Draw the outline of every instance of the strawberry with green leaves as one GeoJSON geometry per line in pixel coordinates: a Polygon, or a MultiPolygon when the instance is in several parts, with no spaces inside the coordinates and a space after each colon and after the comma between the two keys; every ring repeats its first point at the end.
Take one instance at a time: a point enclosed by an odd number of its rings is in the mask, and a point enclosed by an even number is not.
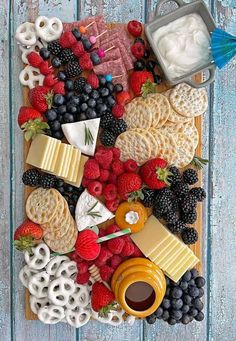
{"type": "Polygon", "coordinates": [[[32,138],[32,139],[39,133],[44,133],[44,130],[49,128],[49,125],[45,122],[43,121],[43,117],[41,113],[33,108],[24,106],[22,106],[19,111],[18,118],[18,124],[20,128],[24,131],[24,135],[27,142],[28,141],[32,138]]]}
{"type": "Polygon", "coordinates": [[[161,189],[171,184],[168,181],[168,177],[173,174],[167,168],[168,164],[166,160],[159,158],[155,158],[148,161],[140,168],[140,172],[139,173],[141,177],[143,182],[151,189],[161,189]]]}
{"type": "Polygon", "coordinates": [[[51,109],[53,101],[53,96],[54,92],[49,88],[45,86],[37,86],[33,88],[32,88],[29,93],[29,99],[32,106],[37,110],[42,113],[44,113],[46,110],[51,109]]]}
{"type": "Polygon", "coordinates": [[[14,244],[17,250],[22,251],[26,251],[27,249],[30,253],[31,252],[31,248],[36,245],[39,240],[42,239],[43,235],[43,230],[40,226],[40,225],[36,224],[28,219],[26,219],[16,230],[14,234],[14,244]]]}
{"type": "Polygon", "coordinates": [[[95,282],[92,287],[91,300],[92,309],[97,312],[98,312],[100,317],[106,317],[110,311],[111,310],[115,310],[116,303],[114,302],[115,296],[114,298],[114,293],[109,289],[102,283],[98,282],[95,282]]]}
{"type": "Polygon", "coordinates": [[[135,96],[141,96],[145,97],[150,93],[155,93],[155,88],[156,84],[154,83],[154,79],[152,73],[148,71],[134,71],[130,76],[130,86],[135,96]]]}
{"type": "Polygon", "coordinates": [[[117,190],[120,197],[125,200],[130,199],[137,199],[141,196],[142,180],[141,178],[137,173],[133,172],[124,172],[124,173],[118,176],[117,183],[117,190]]]}

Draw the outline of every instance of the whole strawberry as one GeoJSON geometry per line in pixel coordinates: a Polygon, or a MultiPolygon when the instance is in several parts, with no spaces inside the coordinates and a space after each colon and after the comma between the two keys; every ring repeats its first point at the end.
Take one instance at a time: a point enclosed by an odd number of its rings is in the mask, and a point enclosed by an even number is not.
{"type": "Polygon", "coordinates": [[[167,163],[168,162],[163,159],[159,158],[155,158],[146,162],[141,168],[139,173],[144,183],[151,189],[161,189],[169,185],[168,178],[172,173],[168,171],[167,167],[167,163]]]}
{"type": "Polygon", "coordinates": [[[22,106],[19,111],[18,118],[18,124],[20,128],[24,131],[24,135],[26,140],[29,141],[30,139],[35,137],[37,133],[43,133],[43,130],[49,128],[48,124],[45,122],[43,122],[43,118],[42,114],[38,111],[30,107],[22,106]]]}
{"type": "Polygon", "coordinates": [[[37,86],[29,91],[29,99],[32,106],[37,110],[42,113],[44,113],[46,110],[51,109],[52,105],[53,97],[53,93],[50,89],[50,88],[43,86],[37,86]]]}
{"type": "Polygon", "coordinates": [[[99,315],[105,317],[111,311],[109,310],[114,310],[115,304],[114,300],[115,298],[113,292],[106,287],[103,283],[95,282],[92,287],[91,300],[91,304],[94,311],[99,312],[99,315]]]}
{"type": "Polygon", "coordinates": [[[145,97],[150,93],[154,93],[155,91],[155,85],[153,75],[148,71],[133,71],[130,77],[130,84],[131,88],[136,96],[141,96],[145,97]]]}
{"type": "Polygon", "coordinates": [[[140,190],[142,186],[142,180],[140,176],[136,173],[132,172],[126,172],[118,176],[117,185],[118,194],[119,194],[121,198],[126,200],[131,194],[132,196],[140,190]]]}
{"type": "Polygon", "coordinates": [[[14,244],[17,250],[22,251],[28,250],[30,252],[32,247],[36,244],[38,240],[40,240],[43,236],[43,230],[40,226],[40,225],[34,223],[28,219],[27,219],[17,228],[14,234],[14,244]]]}

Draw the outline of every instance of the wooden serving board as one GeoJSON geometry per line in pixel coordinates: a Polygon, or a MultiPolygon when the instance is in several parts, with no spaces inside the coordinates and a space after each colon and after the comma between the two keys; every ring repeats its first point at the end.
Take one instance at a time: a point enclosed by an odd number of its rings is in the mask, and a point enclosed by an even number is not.
{"type": "MultiPolygon", "coordinates": [[[[194,225],[198,233],[199,237],[198,242],[191,246],[190,247],[192,250],[199,259],[200,261],[196,267],[201,273],[201,260],[202,252],[201,248],[202,236],[202,205],[198,203],[197,208],[197,220],[194,225]]],[[[196,156],[201,157],[202,155],[202,116],[195,117],[195,125],[198,131],[199,135],[199,142],[195,154],[196,156]]],[[[36,320],[38,319],[37,315],[32,312],[30,307],[29,300],[30,294],[27,288],[25,294],[25,316],[26,320],[36,320]]],[[[29,92],[29,87],[23,87],[23,106],[31,106],[28,98],[29,92]]],[[[157,86],[157,92],[161,93],[171,88],[164,82],[157,86]]],[[[34,187],[24,186],[24,199],[25,203],[29,195],[34,189],[34,187]]],[[[26,159],[30,145],[30,142],[26,142],[24,139],[24,161],[26,159]]],[[[202,186],[202,171],[198,171],[198,176],[199,180],[196,186],[202,186]]],[[[120,25],[116,23],[108,23],[107,26],[109,30],[113,29],[120,25]]],[[[194,77],[196,82],[202,82],[202,76],[203,75],[199,74],[194,77]]],[[[98,226],[104,228],[111,224],[111,220],[98,226]]],[[[24,162],[24,163],[24,171],[32,167],[24,162]]]]}

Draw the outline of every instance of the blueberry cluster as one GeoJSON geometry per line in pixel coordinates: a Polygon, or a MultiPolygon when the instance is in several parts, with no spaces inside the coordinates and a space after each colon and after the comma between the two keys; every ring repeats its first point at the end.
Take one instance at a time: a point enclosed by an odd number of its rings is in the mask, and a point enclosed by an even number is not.
{"type": "Polygon", "coordinates": [[[192,269],[191,271],[187,271],[177,283],[174,282],[168,278],[166,278],[167,287],[166,291],[165,296],[159,308],[151,315],[146,318],[146,321],[150,324],[155,323],[157,319],[159,319],[167,322],[171,325],[175,325],[177,323],[187,324],[191,322],[195,319],[197,321],[202,321],[204,318],[204,313],[202,312],[204,305],[201,299],[204,295],[204,291],[205,279],[199,275],[197,269],[192,269]]]}
{"type": "Polygon", "coordinates": [[[46,189],[51,188],[56,188],[63,196],[67,202],[69,207],[69,209],[73,217],[74,217],[75,211],[75,207],[79,197],[82,193],[84,189],[82,187],[78,188],[73,186],[66,183],[61,179],[60,179],[53,175],[42,172],[35,168],[27,170],[23,173],[22,180],[24,184],[33,187],[42,187],[46,189]]]}
{"type": "Polygon", "coordinates": [[[159,219],[164,219],[165,222],[170,231],[175,234],[180,233],[185,244],[194,244],[198,239],[198,234],[195,228],[186,226],[196,223],[197,217],[197,203],[202,201],[206,198],[206,193],[204,189],[200,187],[191,188],[189,187],[197,183],[198,179],[197,172],[193,169],[187,169],[181,174],[178,168],[173,166],[169,169],[172,174],[169,180],[170,180],[171,184],[169,188],[164,188],[160,190],[143,189],[144,198],[142,201],[145,206],[153,208],[153,214],[159,219]]]}
{"type": "MultiPolygon", "coordinates": [[[[111,81],[107,81],[104,75],[98,75],[99,83],[99,89],[93,89],[91,85],[87,83],[85,77],[80,77],[74,80],[65,78],[65,84],[66,94],[64,95],[58,94],[54,95],[53,102],[53,108],[46,111],[45,115],[48,121],[50,128],[47,132],[47,134],[58,139],[63,139],[63,133],[60,125],[65,123],[69,123],[91,119],[99,117],[111,116],[112,108],[116,103],[114,94],[123,90],[122,85],[118,84],[114,85],[111,81]]],[[[60,70],[60,77],[64,78],[64,73],[60,70]]]]}

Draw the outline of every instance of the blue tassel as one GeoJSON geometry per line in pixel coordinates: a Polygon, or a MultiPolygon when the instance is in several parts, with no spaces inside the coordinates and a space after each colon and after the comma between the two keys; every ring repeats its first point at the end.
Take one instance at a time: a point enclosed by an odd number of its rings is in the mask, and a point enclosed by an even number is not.
{"type": "Polygon", "coordinates": [[[211,51],[213,58],[214,62],[217,66],[220,69],[224,67],[236,54],[236,37],[218,28],[217,28],[212,32],[211,41],[211,51]]]}

